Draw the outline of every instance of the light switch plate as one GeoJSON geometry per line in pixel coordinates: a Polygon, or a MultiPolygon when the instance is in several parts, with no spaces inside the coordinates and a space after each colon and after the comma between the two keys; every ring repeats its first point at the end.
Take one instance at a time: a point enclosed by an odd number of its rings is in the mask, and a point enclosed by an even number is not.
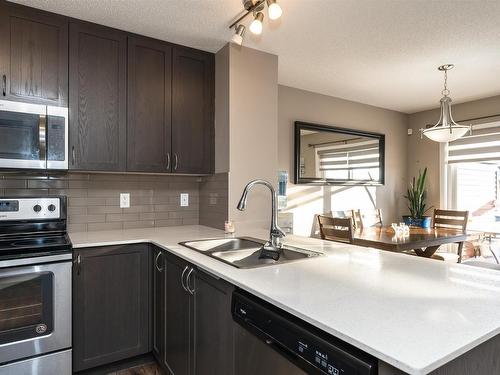
{"type": "Polygon", "coordinates": [[[130,206],[130,193],[120,193],[120,208],[129,208],[130,206]]]}
{"type": "Polygon", "coordinates": [[[187,193],[181,193],[180,196],[180,205],[181,207],[185,207],[189,206],[189,194],[187,193]]]}

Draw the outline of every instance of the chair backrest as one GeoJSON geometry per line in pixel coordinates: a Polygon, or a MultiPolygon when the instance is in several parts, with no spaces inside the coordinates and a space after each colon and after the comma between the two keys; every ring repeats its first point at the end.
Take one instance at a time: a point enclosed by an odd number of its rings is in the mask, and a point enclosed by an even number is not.
{"type": "Polygon", "coordinates": [[[351,218],[353,227],[353,229],[358,229],[362,228],[362,224],[361,219],[359,214],[359,210],[348,210],[350,211],[346,211],[346,217],[347,217],[351,218]]]}
{"type": "Polygon", "coordinates": [[[463,211],[447,210],[435,209],[434,211],[433,224],[435,228],[446,228],[466,230],[468,219],[469,211],[463,211]]]}
{"type": "Polygon", "coordinates": [[[320,235],[322,239],[340,242],[348,243],[352,243],[352,222],[350,218],[335,218],[326,216],[318,215],[318,220],[320,231],[320,235]]]}
{"type": "Polygon", "coordinates": [[[358,212],[359,220],[361,224],[361,228],[376,227],[381,227],[383,226],[383,222],[381,209],[359,209],[358,212]]]}

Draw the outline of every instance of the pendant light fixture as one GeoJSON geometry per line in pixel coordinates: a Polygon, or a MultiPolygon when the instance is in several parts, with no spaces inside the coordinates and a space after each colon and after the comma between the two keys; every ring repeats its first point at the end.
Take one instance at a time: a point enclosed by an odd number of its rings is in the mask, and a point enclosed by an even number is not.
{"type": "Polygon", "coordinates": [[[230,29],[235,28],[235,33],[231,39],[232,42],[238,45],[242,45],[244,33],[245,33],[245,26],[240,23],[240,22],[252,13],[254,19],[253,19],[249,26],[249,30],[254,34],[259,35],[262,33],[264,15],[263,10],[267,4],[269,20],[276,20],[280,18],[283,12],[282,9],[276,0],[243,0],[243,5],[245,9],[243,14],[236,19],[229,27],[230,29]]]}
{"type": "Polygon", "coordinates": [[[451,111],[451,104],[452,100],[449,96],[450,92],[447,86],[447,77],[448,71],[454,68],[454,64],[446,64],[438,67],[438,70],[444,72],[444,88],[442,92],[443,96],[440,101],[440,120],[432,127],[424,129],[421,129],[421,136],[425,136],[434,141],[444,143],[453,141],[462,137],[468,132],[471,132],[471,126],[457,124],[453,119],[451,111]]]}

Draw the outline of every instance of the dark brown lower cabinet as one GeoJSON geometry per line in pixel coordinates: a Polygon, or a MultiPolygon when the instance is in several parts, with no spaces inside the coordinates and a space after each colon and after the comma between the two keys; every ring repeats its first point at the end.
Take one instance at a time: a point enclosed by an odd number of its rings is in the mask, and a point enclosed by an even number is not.
{"type": "Polygon", "coordinates": [[[188,271],[189,267],[187,263],[173,256],[166,255],[165,270],[166,273],[165,278],[166,282],[165,287],[165,316],[163,317],[165,325],[165,351],[163,355],[163,363],[172,374],[189,374],[191,362],[190,341],[191,301],[191,296],[183,287],[181,279],[188,271]]]}
{"type": "Polygon", "coordinates": [[[234,287],[226,282],[208,274],[178,257],[168,254],[157,249],[155,253],[155,274],[154,278],[155,314],[153,353],[164,370],[170,374],[185,375],[234,374],[233,353],[233,330],[234,324],[231,314],[231,297],[234,287]]]}
{"type": "Polygon", "coordinates": [[[151,266],[149,245],[143,244],[74,249],[73,287],[73,371],[79,371],[146,353],[150,351],[150,274],[151,266]]]}
{"type": "Polygon", "coordinates": [[[210,375],[214,374],[227,375],[234,374],[233,367],[233,336],[234,324],[231,313],[231,300],[234,287],[226,282],[209,275],[201,270],[195,269],[191,287],[194,291],[192,305],[193,313],[193,330],[192,334],[194,370],[191,374],[200,375],[210,375]]]}

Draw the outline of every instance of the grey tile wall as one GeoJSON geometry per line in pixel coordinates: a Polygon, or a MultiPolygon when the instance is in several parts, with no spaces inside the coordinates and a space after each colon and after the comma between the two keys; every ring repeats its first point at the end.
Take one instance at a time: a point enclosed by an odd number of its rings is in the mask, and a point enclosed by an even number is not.
{"type": "MultiPolygon", "coordinates": [[[[102,174],[74,173],[54,174],[4,173],[0,174],[0,196],[31,196],[64,195],[68,196],[68,223],[70,231],[91,231],[117,229],[154,227],[198,224],[200,213],[200,185],[211,184],[207,182],[201,182],[201,178],[186,176],[170,176],[127,174],[102,174]],[[119,195],[122,191],[130,193],[131,207],[122,210],[119,206],[119,195]],[[180,193],[189,193],[189,207],[180,207],[179,203],[180,193]]],[[[209,205],[208,215],[216,211],[214,205],[209,205]]],[[[216,206],[225,204],[221,199],[217,199],[216,206]]]]}
{"type": "Polygon", "coordinates": [[[207,177],[203,177],[202,181],[200,184],[200,201],[199,224],[209,226],[220,229],[224,229],[224,223],[228,216],[228,173],[220,173],[207,177]]]}

